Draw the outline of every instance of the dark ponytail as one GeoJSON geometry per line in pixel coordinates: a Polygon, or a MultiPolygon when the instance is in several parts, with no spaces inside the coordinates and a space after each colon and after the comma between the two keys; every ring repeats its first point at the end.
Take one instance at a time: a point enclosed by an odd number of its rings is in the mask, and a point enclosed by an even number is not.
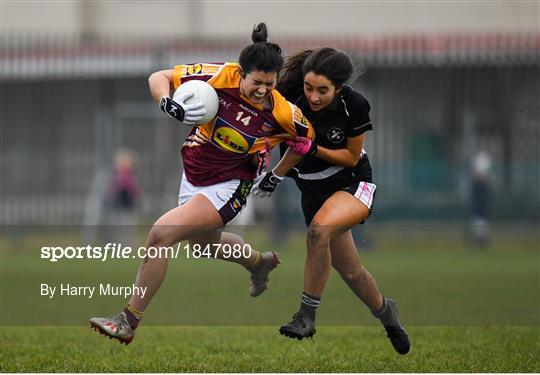
{"type": "Polygon", "coordinates": [[[278,44],[267,42],[268,36],[268,31],[265,23],[260,23],[253,28],[251,37],[253,42],[254,43],[244,48],[239,57],[239,63],[244,73],[247,74],[253,71],[278,72],[282,69],[283,63],[282,51],[278,44]]]}
{"type": "Polygon", "coordinates": [[[307,57],[314,51],[312,50],[306,50],[301,52],[300,52],[286,58],[282,77],[279,82],[276,88],[284,97],[293,102],[303,93],[304,74],[302,70],[302,66],[307,57]]]}
{"type": "Polygon", "coordinates": [[[253,43],[262,43],[262,42],[266,43],[268,38],[268,32],[267,27],[265,23],[260,23],[257,25],[255,25],[252,31],[251,40],[252,38],[253,43]]]}
{"type": "Polygon", "coordinates": [[[286,59],[285,71],[277,87],[280,92],[289,100],[294,100],[303,93],[303,86],[304,78],[307,73],[312,72],[318,75],[322,75],[327,78],[339,89],[350,80],[354,72],[354,68],[351,59],[345,52],[328,47],[315,50],[307,50],[296,54],[286,59]]]}

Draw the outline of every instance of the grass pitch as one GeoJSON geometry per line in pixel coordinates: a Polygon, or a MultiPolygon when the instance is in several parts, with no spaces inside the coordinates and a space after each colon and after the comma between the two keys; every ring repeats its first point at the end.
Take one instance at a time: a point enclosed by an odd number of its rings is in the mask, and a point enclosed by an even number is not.
{"type": "Polygon", "coordinates": [[[84,327],[8,327],[3,329],[1,363],[3,372],[540,372],[538,359],[540,355],[539,340],[540,330],[536,327],[455,326],[451,327],[408,327],[413,346],[409,355],[401,356],[394,352],[381,329],[377,327],[344,327],[322,326],[313,340],[296,341],[278,335],[276,327],[157,327],[145,326],[138,330],[136,339],[127,347],[105,338],[84,327]]]}
{"type": "Polygon", "coordinates": [[[65,282],[84,284],[103,282],[126,285],[132,282],[138,265],[136,260],[125,263],[75,261],[53,264],[42,261],[35,251],[3,251],[2,258],[0,371],[5,372],[540,372],[540,260],[535,236],[531,242],[500,241],[488,251],[466,252],[437,235],[413,243],[380,241],[376,251],[364,255],[363,260],[385,294],[397,300],[401,318],[408,330],[412,341],[412,351],[404,357],[395,353],[382,329],[334,272],[326,289],[318,315],[318,331],[313,340],[296,341],[280,336],[277,329],[296,310],[301,289],[304,258],[302,240],[279,248],[284,262],[271,276],[270,289],[254,300],[247,295],[247,273],[235,265],[213,260],[179,260],[171,262],[166,280],[145,316],[134,341],[126,347],[97,334],[87,326],[89,316],[116,313],[127,302],[120,297],[62,297],[51,299],[39,295],[39,284],[65,282]]]}

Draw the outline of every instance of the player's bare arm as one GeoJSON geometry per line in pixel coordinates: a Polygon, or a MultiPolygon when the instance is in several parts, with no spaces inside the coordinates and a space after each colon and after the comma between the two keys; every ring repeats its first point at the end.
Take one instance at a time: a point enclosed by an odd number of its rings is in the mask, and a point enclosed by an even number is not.
{"type": "Polygon", "coordinates": [[[273,169],[273,173],[278,176],[281,177],[285,176],[290,170],[304,158],[304,156],[295,153],[288,149],[283,157],[273,169]]]}
{"type": "Polygon", "coordinates": [[[347,140],[346,148],[336,150],[327,148],[321,146],[317,146],[317,152],[315,156],[321,159],[337,165],[348,167],[352,167],[356,166],[361,157],[361,153],[365,140],[366,134],[362,134],[355,137],[348,137],[347,140]]]}
{"type": "Polygon", "coordinates": [[[173,77],[173,69],[168,69],[155,72],[149,76],[148,81],[151,94],[154,100],[159,103],[162,97],[167,97],[170,95],[170,91],[172,87],[173,77]]]}
{"type": "Polygon", "coordinates": [[[254,195],[261,198],[268,197],[272,194],[287,173],[305,157],[303,155],[293,152],[289,149],[288,149],[284,156],[272,170],[266,173],[262,179],[255,185],[252,191],[254,195]]]}

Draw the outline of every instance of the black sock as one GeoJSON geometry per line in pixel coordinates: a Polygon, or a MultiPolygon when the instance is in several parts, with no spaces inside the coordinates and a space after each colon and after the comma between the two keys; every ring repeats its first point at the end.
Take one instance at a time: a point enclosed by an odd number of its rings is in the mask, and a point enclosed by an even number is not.
{"type": "Polygon", "coordinates": [[[396,325],[394,321],[395,318],[392,309],[388,307],[388,305],[386,300],[383,296],[383,304],[381,308],[377,311],[372,311],[372,313],[375,317],[379,319],[384,326],[392,325],[396,325]]]}
{"type": "Polygon", "coordinates": [[[382,317],[383,317],[386,312],[387,308],[387,306],[385,298],[383,296],[383,302],[382,307],[378,310],[372,310],[372,314],[376,317],[380,319],[382,317]]]}
{"type": "Polygon", "coordinates": [[[300,311],[305,313],[310,319],[315,320],[315,314],[318,307],[320,303],[320,297],[313,296],[306,293],[306,292],[302,292],[301,300],[300,311]]]}

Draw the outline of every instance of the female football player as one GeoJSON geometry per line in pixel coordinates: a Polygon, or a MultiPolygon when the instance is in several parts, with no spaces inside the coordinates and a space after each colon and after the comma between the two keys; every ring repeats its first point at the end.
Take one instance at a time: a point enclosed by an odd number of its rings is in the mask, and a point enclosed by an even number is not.
{"type": "MultiPolygon", "coordinates": [[[[224,233],[219,230],[237,216],[245,205],[258,169],[252,162],[254,155],[263,153],[288,137],[302,136],[311,139],[314,135],[313,130],[298,108],[285,100],[274,88],[283,63],[280,46],[268,42],[266,24],[262,23],[255,27],[252,33],[253,44],[248,46],[241,52],[238,63],[178,65],[172,69],[155,72],[148,78],[152,96],[166,114],[185,125],[196,126],[206,112],[202,102],[186,103],[191,96],[183,93],[171,100],[170,93],[183,83],[194,79],[206,81],[216,90],[219,98],[219,108],[217,117],[208,123],[193,127],[181,150],[184,167],[179,196],[179,206],[167,212],[155,222],[148,235],[146,248],[170,247],[184,239],[214,251],[214,244],[245,244],[241,237],[231,233],[224,233]]],[[[164,279],[169,261],[166,257],[151,258],[147,256],[140,266],[135,286],[148,288],[145,296],[133,295],[122,312],[111,317],[90,319],[90,324],[98,331],[127,345],[132,339],[144,311],[164,279]]],[[[227,257],[220,253],[212,255],[241,264],[250,272],[250,295],[257,296],[266,289],[268,274],[280,262],[275,252],[260,253],[254,249],[249,256],[227,257]]],[[[283,176],[304,156],[290,152],[274,169],[272,176],[265,176],[255,188],[268,195],[279,177],[283,176]]]]}
{"type": "Polygon", "coordinates": [[[287,99],[298,105],[315,129],[317,143],[305,137],[298,137],[293,141],[286,141],[291,150],[307,156],[290,173],[301,192],[301,204],[308,230],[307,237],[307,255],[304,277],[304,288],[299,311],[294,315],[291,322],[280,327],[280,334],[295,338],[311,337],[315,332],[315,313],[328,278],[331,266],[335,268],[347,284],[357,296],[383,324],[394,347],[401,354],[407,353],[410,346],[408,336],[399,322],[395,302],[382,296],[373,277],[361,263],[350,229],[366,220],[371,212],[376,187],[373,183],[371,166],[363,147],[366,137],[366,132],[373,129],[369,114],[370,105],[362,95],[346,84],[354,73],[350,58],[343,52],[328,47],[312,51],[304,51],[287,59],[284,77],[279,82],[278,89],[287,99]]]}

